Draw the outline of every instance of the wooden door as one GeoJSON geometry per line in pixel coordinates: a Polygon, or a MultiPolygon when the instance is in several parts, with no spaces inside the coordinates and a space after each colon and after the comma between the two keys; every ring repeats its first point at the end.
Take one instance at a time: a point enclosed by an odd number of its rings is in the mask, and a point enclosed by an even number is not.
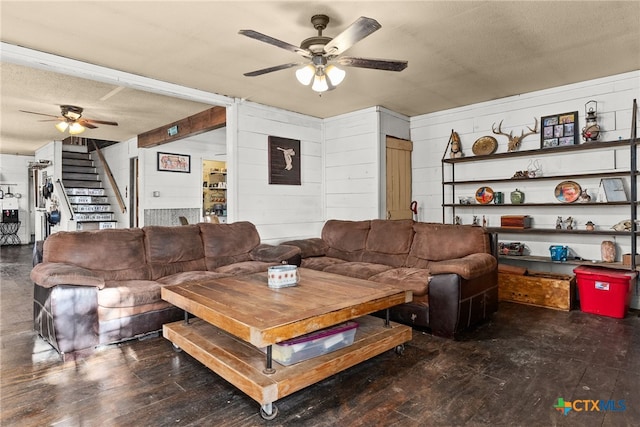
{"type": "Polygon", "coordinates": [[[412,146],[412,142],[388,136],[386,139],[386,203],[387,219],[412,219],[412,212],[410,207],[412,194],[412,165],[411,160],[412,146]]]}

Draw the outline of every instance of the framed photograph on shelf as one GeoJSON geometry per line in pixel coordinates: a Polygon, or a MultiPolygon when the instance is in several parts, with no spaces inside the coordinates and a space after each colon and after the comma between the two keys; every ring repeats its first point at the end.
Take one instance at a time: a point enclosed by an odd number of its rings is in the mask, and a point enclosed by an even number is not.
{"type": "Polygon", "coordinates": [[[190,173],[190,155],[185,155],[172,153],[158,152],[157,155],[157,170],[162,171],[173,172],[190,173]]]}
{"type": "Polygon", "coordinates": [[[550,148],[578,144],[579,142],[579,132],[575,132],[578,124],[578,111],[541,117],[542,128],[541,135],[541,148],[550,148]]]}
{"type": "Polygon", "coordinates": [[[600,182],[598,197],[598,202],[621,202],[628,201],[627,194],[625,190],[623,178],[603,178],[600,182]]]}
{"type": "Polygon", "coordinates": [[[301,185],[301,165],[300,140],[272,136],[268,136],[268,162],[269,184],[297,185],[301,185]]]}

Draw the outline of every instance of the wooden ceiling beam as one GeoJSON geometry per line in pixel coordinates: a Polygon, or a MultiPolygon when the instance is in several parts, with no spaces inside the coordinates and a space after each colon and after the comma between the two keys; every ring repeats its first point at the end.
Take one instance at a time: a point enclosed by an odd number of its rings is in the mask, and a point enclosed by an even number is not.
{"type": "Polygon", "coordinates": [[[157,146],[216,129],[226,126],[226,108],[217,106],[191,116],[138,135],[138,148],[147,148],[157,146]]]}

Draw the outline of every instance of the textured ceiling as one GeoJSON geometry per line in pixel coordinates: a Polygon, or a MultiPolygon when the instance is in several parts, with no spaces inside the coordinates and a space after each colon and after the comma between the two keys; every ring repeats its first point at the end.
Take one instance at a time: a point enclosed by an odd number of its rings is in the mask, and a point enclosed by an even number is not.
{"type": "MultiPolygon", "coordinates": [[[[1,1],[0,35],[3,42],[196,89],[248,100],[318,117],[326,117],[379,105],[409,116],[417,115],[624,72],[640,69],[640,2],[576,1],[531,2],[505,1],[323,1],[253,2],[241,1],[1,1]],[[333,37],[362,15],[378,20],[383,27],[348,50],[348,56],[408,60],[409,68],[399,73],[346,67],[347,77],[337,89],[319,96],[295,81],[294,68],[251,78],[243,76],[245,72],[300,60],[297,55],[237,34],[239,29],[252,29],[295,45],[316,33],[309,21],[312,14],[325,13],[332,19],[323,35],[333,37]]],[[[40,123],[38,116],[17,112],[21,109],[58,115],[58,105],[67,103],[85,107],[85,117],[119,122],[117,129],[105,126],[83,133],[90,138],[123,140],[210,107],[207,105],[129,89],[112,92],[119,87],[2,62],[1,70],[2,124],[0,152],[28,154],[53,139],[62,139],[51,123],[40,123]]]]}

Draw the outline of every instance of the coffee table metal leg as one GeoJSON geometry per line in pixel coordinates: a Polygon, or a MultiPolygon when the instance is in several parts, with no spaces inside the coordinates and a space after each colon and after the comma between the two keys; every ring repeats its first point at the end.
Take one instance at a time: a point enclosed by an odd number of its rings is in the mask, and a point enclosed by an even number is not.
{"type": "Polygon", "coordinates": [[[270,375],[276,372],[276,371],[272,366],[272,347],[270,344],[266,349],[266,366],[262,373],[264,373],[268,375],[270,375]]]}
{"type": "Polygon", "coordinates": [[[184,324],[187,325],[189,324],[189,312],[185,310],[184,311],[184,324]]]}
{"type": "Polygon", "coordinates": [[[391,327],[390,322],[390,311],[388,307],[385,311],[385,326],[386,328],[390,328],[391,327]]]}

